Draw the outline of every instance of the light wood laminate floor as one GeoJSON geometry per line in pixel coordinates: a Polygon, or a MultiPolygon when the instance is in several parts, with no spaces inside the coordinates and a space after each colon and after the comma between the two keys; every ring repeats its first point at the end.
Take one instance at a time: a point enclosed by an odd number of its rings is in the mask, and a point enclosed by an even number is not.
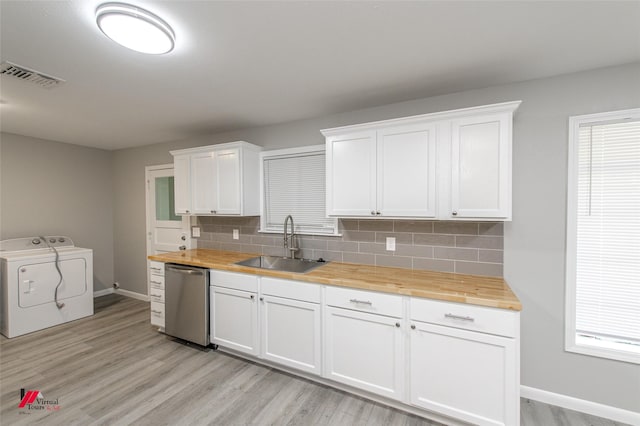
{"type": "MultiPolygon", "coordinates": [[[[206,352],[175,342],[156,331],[149,323],[149,304],[117,295],[110,295],[95,299],[95,316],[13,339],[0,337],[0,424],[5,425],[29,424],[56,425],[206,425],[437,425],[426,420],[301,378],[215,351],[206,352]],[[18,409],[21,388],[41,391],[46,400],[58,400],[59,411],[18,409]]],[[[613,426],[614,422],[528,400],[522,400],[522,426],[584,425],[613,426]]]]}

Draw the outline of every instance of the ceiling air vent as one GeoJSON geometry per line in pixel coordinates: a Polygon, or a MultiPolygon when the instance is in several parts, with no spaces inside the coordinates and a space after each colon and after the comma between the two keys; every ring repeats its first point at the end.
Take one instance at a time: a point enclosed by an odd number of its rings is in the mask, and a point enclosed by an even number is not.
{"type": "Polygon", "coordinates": [[[5,61],[0,64],[0,75],[15,78],[32,83],[44,88],[49,89],[59,86],[65,83],[66,81],[28,68],[5,61]]]}

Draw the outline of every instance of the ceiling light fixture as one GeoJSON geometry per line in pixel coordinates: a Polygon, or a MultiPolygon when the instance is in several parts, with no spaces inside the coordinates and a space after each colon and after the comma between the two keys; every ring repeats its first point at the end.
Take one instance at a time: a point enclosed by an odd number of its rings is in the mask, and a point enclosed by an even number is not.
{"type": "Polygon", "coordinates": [[[120,45],[139,52],[151,54],[164,54],[173,50],[175,43],[175,36],[171,27],[163,20],[157,16],[141,8],[123,3],[106,3],[99,6],[96,11],[96,22],[101,31],[108,37],[120,45]]]}

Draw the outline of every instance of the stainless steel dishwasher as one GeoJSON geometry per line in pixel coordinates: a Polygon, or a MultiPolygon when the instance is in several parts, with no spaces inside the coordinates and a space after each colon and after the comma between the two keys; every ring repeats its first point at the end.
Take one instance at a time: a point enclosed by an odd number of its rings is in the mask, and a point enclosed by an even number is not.
{"type": "Polygon", "coordinates": [[[208,269],[169,263],[165,265],[165,334],[203,346],[209,346],[209,278],[208,269]]]}

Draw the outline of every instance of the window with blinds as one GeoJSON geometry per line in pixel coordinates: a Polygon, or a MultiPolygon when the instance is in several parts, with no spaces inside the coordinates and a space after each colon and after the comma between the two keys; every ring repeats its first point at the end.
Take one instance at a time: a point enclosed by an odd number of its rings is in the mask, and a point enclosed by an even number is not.
{"type": "Polygon", "coordinates": [[[572,117],[570,149],[567,257],[567,312],[572,316],[567,318],[567,350],[640,363],[640,110],[572,117]]]}
{"type": "Polygon", "coordinates": [[[265,152],[263,156],[263,203],[262,232],[282,232],[284,219],[289,215],[293,216],[295,227],[295,232],[301,234],[337,234],[337,219],[326,217],[325,164],[325,146],[320,146],[299,149],[272,151],[265,152]]]}

